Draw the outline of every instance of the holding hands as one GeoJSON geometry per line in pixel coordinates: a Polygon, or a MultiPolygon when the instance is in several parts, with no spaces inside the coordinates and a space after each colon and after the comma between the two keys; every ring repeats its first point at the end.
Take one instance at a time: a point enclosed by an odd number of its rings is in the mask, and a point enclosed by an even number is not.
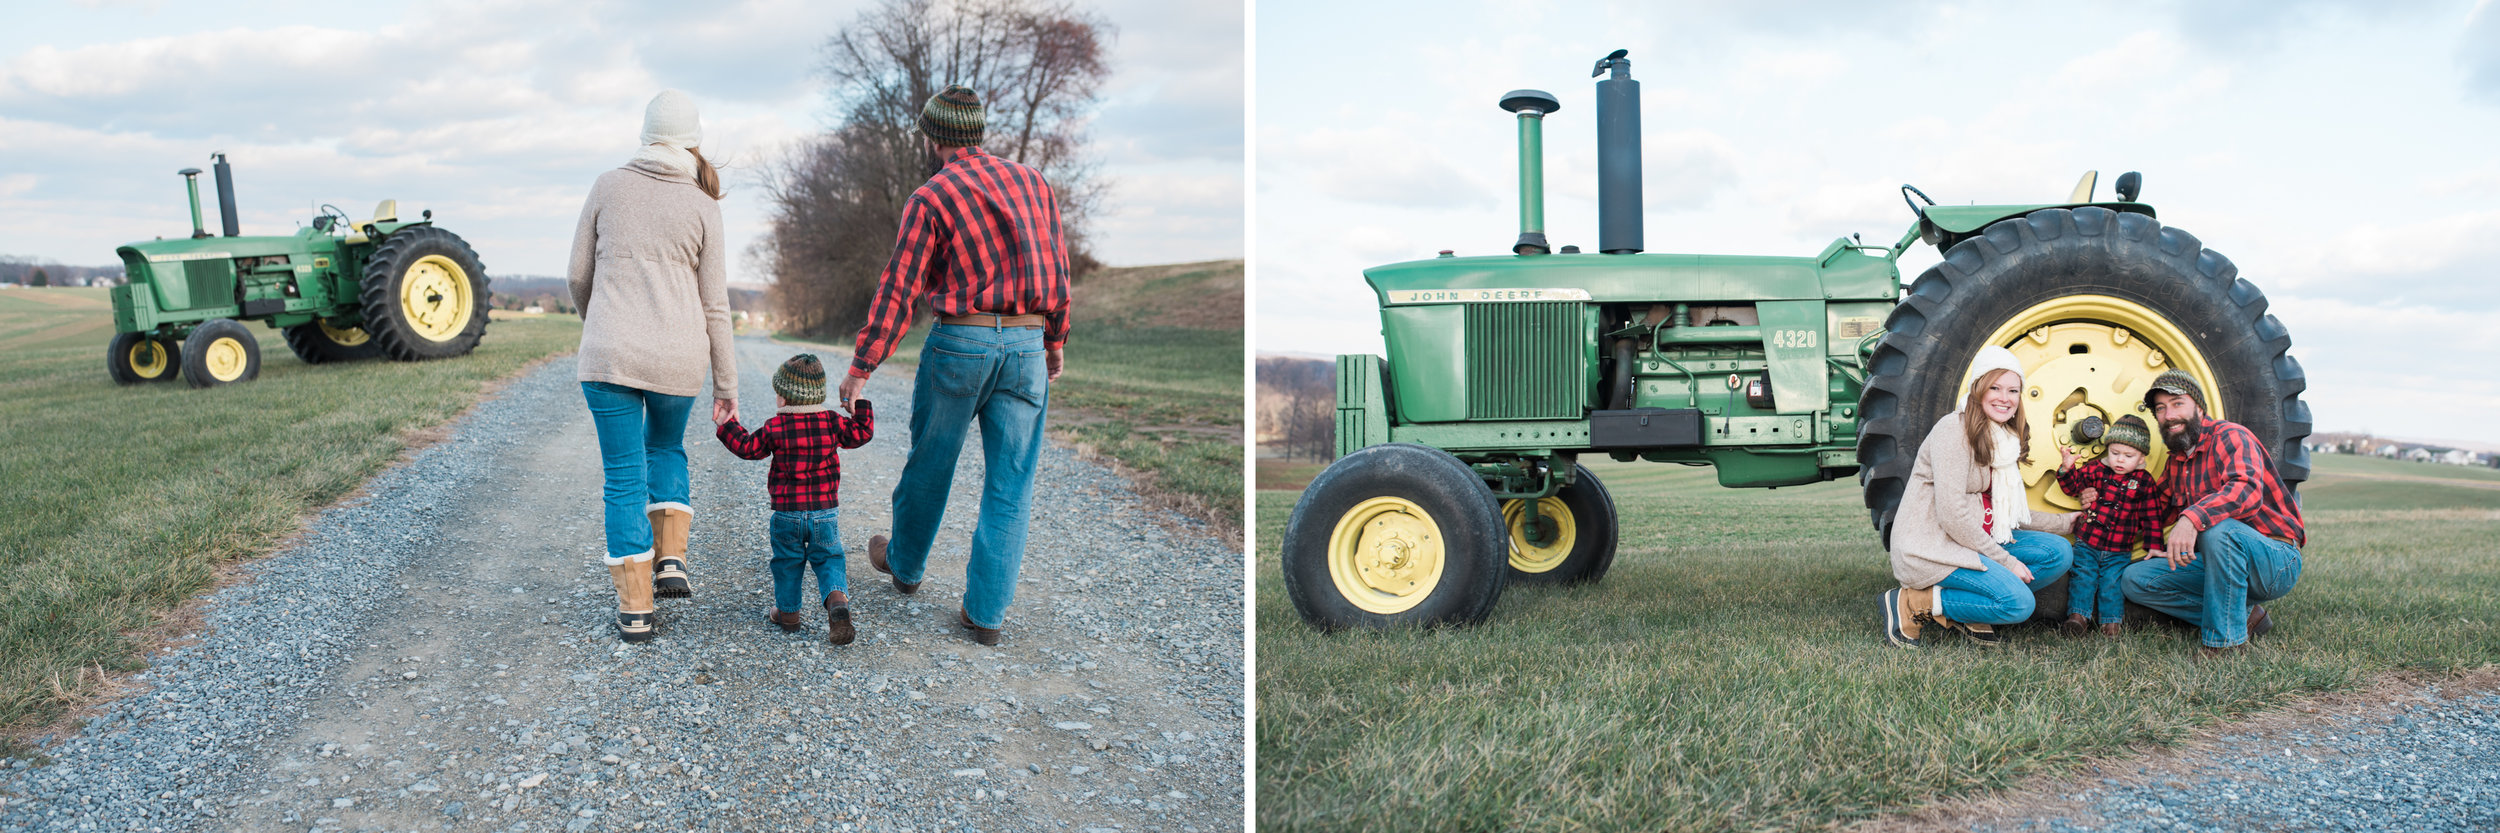
{"type": "Polygon", "coordinates": [[[715,399],[712,411],[712,419],[716,426],[735,420],[737,416],[737,401],[733,399],[715,399]]]}

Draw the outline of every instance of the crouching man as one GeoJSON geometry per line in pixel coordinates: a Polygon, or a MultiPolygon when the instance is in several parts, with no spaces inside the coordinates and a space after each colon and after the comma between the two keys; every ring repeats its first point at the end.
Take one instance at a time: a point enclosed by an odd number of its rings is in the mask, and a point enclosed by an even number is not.
{"type": "Polygon", "coordinates": [[[2175,515],[2157,556],[2128,566],[2121,579],[2125,598],[2199,626],[2202,642],[2200,660],[2242,650],[2248,641],[2273,627],[2267,611],[2256,603],[2279,598],[2291,592],[2300,575],[2305,534],[2299,510],[2282,483],[2263,443],[2245,426],[2208,417],[2204,391],[2196,378],[2175,369],[2157,378],[2146,398],[2171,453],[2161,486],[2175,515]]]}

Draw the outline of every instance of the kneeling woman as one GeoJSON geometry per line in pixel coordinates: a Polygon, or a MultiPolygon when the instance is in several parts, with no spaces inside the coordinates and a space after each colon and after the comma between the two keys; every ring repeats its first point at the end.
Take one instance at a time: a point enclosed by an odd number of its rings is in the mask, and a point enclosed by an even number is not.
{"type": "Polygon", "coordinates": [[[2060,535],[2071,529],[2072,515],[2030,512],[2019,466],[2026,461],[2028,433],[2021,414],[2022,369],[2015,356],[2001,346],[1982,349],[1972,370],[1969,395],[1924,438],[1891,531],[1891,565],[1901,587],[1883,594],[1887,640],[1898,646],[1917,648],[1924,624],[1963,632],[1984,645],[2002,644],[1993,626],[2024,622],[2033,614],[2035,592],[2065,575],[2072,563],[2072,545],[2060,535]]]}

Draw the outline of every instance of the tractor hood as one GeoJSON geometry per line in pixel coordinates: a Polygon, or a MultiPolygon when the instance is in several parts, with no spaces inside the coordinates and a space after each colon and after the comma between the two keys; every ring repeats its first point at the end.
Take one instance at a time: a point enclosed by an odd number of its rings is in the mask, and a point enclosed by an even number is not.
{"type": "Polygon", "coordinates": [[[1989,225],[1999,220],[2023,215],[2043,209],[2062,208],[2098,207],[2115,211],[2141,214],[2149,217],[2156,216],[2154,208],[2147,203],[2113,201],[2107,202],[2025,205],[1970,205],[1962,206],[1940,205],[1924,207],[1920,214],[1918,229],[1920,238],[1942,252],[1965,239],[1975,236],[1989,225]]]}
{"type": "Polygon", "coordinates": [[[1363,273],[1382,306],[1535,300],[1599,302],[1650,302],[1669,298],[1737,302],[1804,299],[1890,299],[1898,287],[1890,262],[1855,250],[1831,250],[1823,257],[1787,257],[1671,254],[1565,254],[1435,258],[1376,266],[1363,273]]]}

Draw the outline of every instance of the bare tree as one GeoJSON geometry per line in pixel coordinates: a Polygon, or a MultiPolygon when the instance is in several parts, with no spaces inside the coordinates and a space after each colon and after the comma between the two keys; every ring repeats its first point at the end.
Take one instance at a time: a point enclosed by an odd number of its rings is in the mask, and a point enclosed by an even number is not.
{"type": "Polygon", "coordinates": [[[1063,0],[885,0],[825,42],[823,70],[839,124],[766,166],[760,178],[772,207],[771,228],[750,253],[776,280],[770,300],[788,332],[849,336],[864,321],[878,273],[891,251],[904,201],[929,176],[917,124],[924,101],[949,84],[964,84],[982,96],[986,112],[984,151],[1034,167],[1049,181],[1058,200],[1075,278],[1097,266],[1087,246],[1088,222],[1107,194],[1086,152],[1087,120],[1110,73],[1107,54],[1112,24],[1063,0]]]}

